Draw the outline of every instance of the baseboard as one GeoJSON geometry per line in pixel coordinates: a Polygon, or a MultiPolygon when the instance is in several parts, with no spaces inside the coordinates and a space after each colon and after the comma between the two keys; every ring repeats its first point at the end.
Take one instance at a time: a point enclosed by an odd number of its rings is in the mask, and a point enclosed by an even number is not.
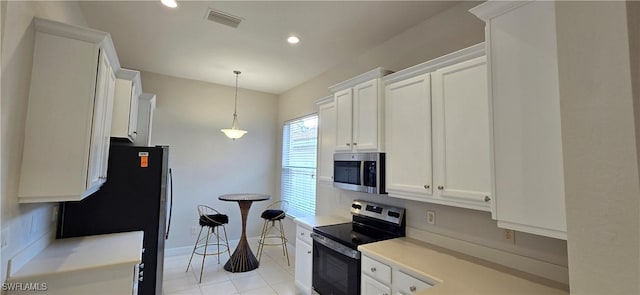
{"type": "Polygon", "coordinates": [[[406,227],[408,237],[465,254],[484,260],[534,275],[543,278],[569,286],[569,276],[567,267],[531,258],[485,246],[464,241],[422,230],[410,227],[406,227]]]}
{"type": "Polygon", "coordinates": [[[54,235],[53,231],[45,233],[39,238],[23,249],[17,254],[9,260],[8,264],[7,273],[7,277],[10,278],[27,263],[34,257],[47,247],[54,239],[54,235]]]}

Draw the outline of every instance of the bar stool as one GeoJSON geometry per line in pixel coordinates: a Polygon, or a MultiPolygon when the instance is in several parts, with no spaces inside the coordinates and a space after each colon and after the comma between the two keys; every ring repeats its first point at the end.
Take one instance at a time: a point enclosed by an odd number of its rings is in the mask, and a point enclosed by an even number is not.
{"type": "Polygon", "coordinates": [[[194,254],[203,255],[199,282],[201,283],[205,259],[209,255],[218,255],[218,264],[220,264],[220,255],[226,251],[231,257],[225,225],[228,223],[228,216],[206,205],[198,205],[199,221],[201,228],[189,261],[186,271],[188,271],[194,254]],[[208,246],[217,246],[217,252],[208,252],[208,246]],[[224,234],[224,238],[221,244],[221,239],[219,231],[220,226],[223,230],[224,234]],[[202,230],[207,228],[207,235],[201,239],[202,230]],[[216,243],[210,243],[210,239],[212,235],[216,237],[216,243]],[[203,247],[205,251],[199,252],[197,251],[203,247]],[[221,252],[220,247],[224,247],[221,252]]]}
{"type": "Polygon", "coordinates": [[[260,261],[264,248],[264,246],[282,246],[283,250],[283,254],[287,259],[288,266],[290,265],[287,248],[286,246],[287,240],[285,236],[285,232],[281,221],[285,218],[288,207],[288,201],[277,201],[272,203],[262,212],[261,216],[264,220],[263,228],[259,242],[257,254],[258,254],[258,261],[260,261]],[[267,242],[267,240],[277,240],[272,242],[267,242]],[[274,225],[277,221],[278,226],[274,225]]]}

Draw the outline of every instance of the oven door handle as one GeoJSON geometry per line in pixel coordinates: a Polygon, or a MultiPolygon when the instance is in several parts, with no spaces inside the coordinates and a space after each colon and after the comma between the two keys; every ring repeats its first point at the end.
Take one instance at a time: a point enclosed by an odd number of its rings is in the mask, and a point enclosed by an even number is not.
{"type": "Polygon", "coordinates": [[[337,242],[325,237],[315,233],[311,233],[311,236],[314,242],[316,242],[328,248],[333,250],[338,253],[356,260],[360,260],[361,256],[360,252],[352,249],[337,242]]]}

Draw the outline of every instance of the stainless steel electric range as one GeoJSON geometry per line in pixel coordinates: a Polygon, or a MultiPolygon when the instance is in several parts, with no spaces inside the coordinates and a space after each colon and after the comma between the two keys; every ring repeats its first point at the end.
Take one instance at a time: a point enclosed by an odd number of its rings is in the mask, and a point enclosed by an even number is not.
{"type": "Polygon", "coordinates": [[[360,294],[360,252],[356,249],[359,245],[405,236],[405,209],[359,200],[355,200],[351,206],[352,222],[332,225],[315,227],[312,234],[313,242],[313,261],[312,284],[314,291],[322,295],[355,295],[360,294]]]}

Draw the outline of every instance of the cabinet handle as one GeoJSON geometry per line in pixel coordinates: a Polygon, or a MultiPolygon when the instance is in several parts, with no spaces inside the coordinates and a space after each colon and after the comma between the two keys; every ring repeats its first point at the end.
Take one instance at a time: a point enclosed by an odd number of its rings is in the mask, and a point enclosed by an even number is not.
{"type": "Polygon", "coordinates": [[[443,190],[444,188],[444,186],[438,186],[438,188],[437,186],[438,190],[443,190]]]}
{"type": "Polygon", "coordinates": [[[350,143],[346,143],[346,146],[350,146],[351,144],[350,143]]]}
{"type": "Polygon", "coordinates": [[[425,190],[426,189],[429,189],[430,187],[430,185],[424,185],[425,190]]]}
{"type": "Polygon", "coordinates": [[[415,292],[417,290],[416,286],[410,286],[409,289],[411,292],[415,292]]]}
{"type": "Polygon", "coordinates": [[[370,271],[371,269],[371,272],[376,272],[376,268],[375,267],[371,267],[370,271]]]}
{"type": "Polygon", "coordinates": [[[131,133],[136,134],[137,134],[137,131],[134,131],[131,133]]]}
{"type": "Polygon", "coordinates": [[[306,235],[304,233],[300,233],[301,237],[302,236],[306,235]]]}
{"type": "Polygon", "coordinates": [[[488,196],[485,196],[484,199],[485,202],[488,202],[492,199],[488,196]]]}
{"type": "Polygon", "coordinates": [[[313,252],[311,251],[307,251],[307,254],[311,254],[313,252]]]}
{"type": "Polygon", "coordinates": [[[357,142],[354,142],[353,145],[356,146],[357,144],[357,142]]]}

